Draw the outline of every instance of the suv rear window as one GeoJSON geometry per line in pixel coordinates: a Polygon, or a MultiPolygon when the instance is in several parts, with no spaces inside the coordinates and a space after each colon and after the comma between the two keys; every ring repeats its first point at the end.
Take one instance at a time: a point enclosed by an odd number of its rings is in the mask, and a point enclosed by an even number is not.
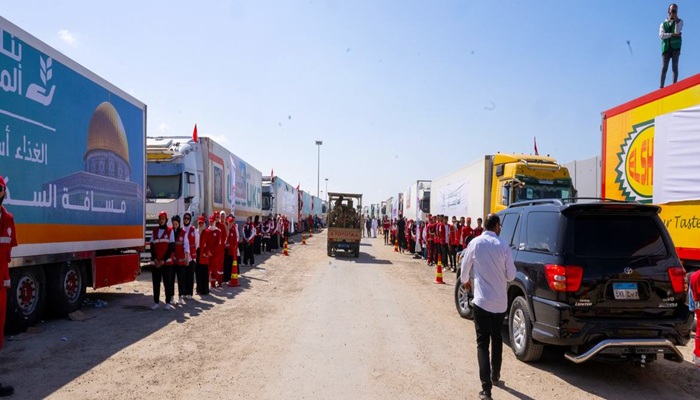
{"type": "Polygon", "coordinates": [[[653,217],[642,215],[581,215],[574,218],[574,254],[581,256],[614,257],[668,256],[666,247],[664,243],[661,229],[653,217]]]}
{"type": "Polygon", "coordinates": [[[526,250],[554,253],[558,252],[557,242],[560,214],[557,212],[530,212],[528,219],[525,244],[526,244],[526,250]]]}

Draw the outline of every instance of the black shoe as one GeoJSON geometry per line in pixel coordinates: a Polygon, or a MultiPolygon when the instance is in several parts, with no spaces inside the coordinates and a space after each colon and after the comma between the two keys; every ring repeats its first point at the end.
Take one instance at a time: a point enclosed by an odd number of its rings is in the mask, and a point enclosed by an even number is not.
{"type": "Polygon", "coordinates": [[[498,386],[498,385],[500,381],[500,374],[496,374],[491,376],[491,381],[493,386],[498,386]]]}
{"type": "Polygon", "coordinates": [[[3,397],[10,396],[14,394],[14,389],[12,386],[8,385],[1,385],[0,383],[0,397],[3,397]]]}
{"type": "Polygon", "coordinates": [[[482,390],[483,391],[479,392],[479,399],[482,400],[490,400],[492,399],[491,394],[492,393],[482,390]]]}

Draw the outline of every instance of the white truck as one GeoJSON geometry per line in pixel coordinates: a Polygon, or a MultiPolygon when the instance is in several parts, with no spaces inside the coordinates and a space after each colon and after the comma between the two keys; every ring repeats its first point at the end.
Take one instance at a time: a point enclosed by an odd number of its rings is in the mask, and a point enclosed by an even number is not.
{"type": "Polygon", "coordinates": [[[146,246],[141,261],[149,259],[148,246],[152,229],[157,225],[157,216],[160,211],[165,211],[169,217],[176,215],[182,216],[186,210],[193,214],[193,220],[201,214],[208,215],[222,211],[233,214],[241,227],[247,218],[262,215],[262,173],[209,137],[194,138],[186,137],[147,137],[146,153],[147,159],[146,220],[146,246]]]}
{"type": "Polygon", "coordinates": [[[427,215],[430,211],[431,180],[415,180],[403,193],[403,213],[404,219],[416,221],[425,221],[427,215]]]}
{"type": "Polygon", "coordinates": [[[7,294],[7,317],[5,328],[8,332],[18,332],[42,320],[45,308],[62,315],[75,311],[82,305],[87,286],[99,288],[135,280],[140,270],[138,253],[144,242],[144,200],[146,105],[6,20],[0,17],[0,114],[0,172],[7,184],[3,205],[15,218],[18,246],[13,249],[10,265],[11,287],[7,294]]]}
{"type": "Polygon", "coordinates": [[[590,158],[575,160],[562,165],[569,170],[576,193],[576,197],[601,197],[601,186],[602,188],[601,171],[602,162],[600,156],[595,156],[590,158]]]}
{"type": "Polygon", "coordinates": [[[298,217],[299,208],[298,193],[295,187],[285,181],[278,176],[271,177],[266,176],[262,178],[262,209],[263,215],[284,215],[290,221],[296,221],[298,217]]]}

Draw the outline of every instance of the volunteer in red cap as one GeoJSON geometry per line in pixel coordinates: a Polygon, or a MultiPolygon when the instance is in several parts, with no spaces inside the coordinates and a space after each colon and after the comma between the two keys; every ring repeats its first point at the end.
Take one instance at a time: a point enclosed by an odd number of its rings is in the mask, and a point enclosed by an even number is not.
{"type": "MultiPolygon", "coordinates": [[[[6,196],[6,184],[4,178],[0,175],[0,278],[3,282],[0,286],[0,326],[3,330],[0,334],[0,349],[2,348],[6,313],[6,306],[7,292],[11,287],[11,281],[9,271],[9,264],[11,260],[11,248],[17,246],[16,232],[15,227],[14,218],[12,214],[8,212],[2,204],[6,196]]],[[[0,396],[11,396],[14,392],[14,387],[0,384],[0,396]]]]}

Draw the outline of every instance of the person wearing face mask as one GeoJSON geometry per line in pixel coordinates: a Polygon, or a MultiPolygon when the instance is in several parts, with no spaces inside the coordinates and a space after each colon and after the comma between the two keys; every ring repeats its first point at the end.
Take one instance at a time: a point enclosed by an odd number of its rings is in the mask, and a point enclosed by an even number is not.
{"type": "Polygon", "coordinates": [[[479,394],[479,399],[490,399],[492,386],[499,384],[502,361],[502,349],[503,345],[501,331],[508,305],[507,284],[515,279],[516,271],[510,247],[499,237],[501,231],[500,218],[495,214],[489,214],[486,219],[485,232],[470,242],[461,263],[461,283],[466,290],[471,290],[470,277],[470,271],[474,271],[473,288],[474,325],[476,330],[477,356],[482,390],[479,394]],[[489,344],[492,348],[489,354],[489,344]]]}
{"type": "Polygon", "coordinates": [[[683,20],[678,17],[678,7],[674,2],[668,6],[668,17],[661,24],[659,30],[659,36],[662,42],[662,67],[660,83],[660,88],[665,87],[665,80],[669,62],[672,61],[673,83],[677,83],[678,73],[678,64],[681,51],[683,20]]]}
{"type": "MultiPolygon", "coordinates": [[[[7,187],[4,178],[0,175],[0,281],[0,349],[2,349],[6,311],[6,306],[7,292],[11,287],[11,280],[9,270],[9,264],[11,260],[11,248],[18,246],[15,229],[14,217],[2,204],[6,196],[7,187]]],[[[14,395],[14,388],[9,385],[4,385],[0,384],[0,397],[9,396],[14,395]]]]}

